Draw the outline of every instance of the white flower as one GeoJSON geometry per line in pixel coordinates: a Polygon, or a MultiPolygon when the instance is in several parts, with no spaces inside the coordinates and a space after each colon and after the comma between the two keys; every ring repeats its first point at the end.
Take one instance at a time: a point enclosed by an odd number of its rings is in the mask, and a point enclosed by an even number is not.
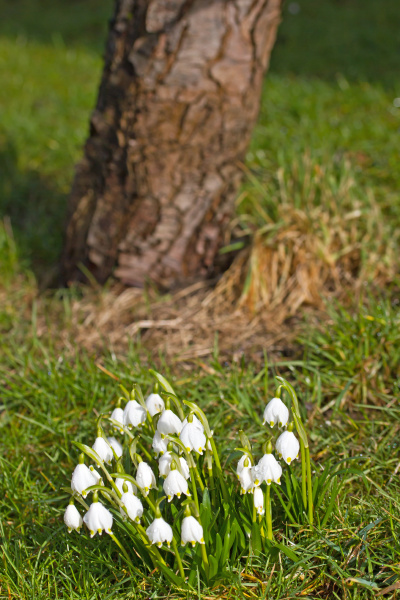
{"type": "Polygon", "coordinates": [[[264,510],[264,497],[263,492],[260,487],[255,487],[254,492],[254,505],[256,509],[256,511],[259,515],[263,515],[265,511],[264,510]]]}
{"type": "Polygon", "coordinates": [[[135,400],[130,400],[125,407],[123,415],[124,419],[124,425],[130,426],[137,427],[145,422],[147,413],[145,409],[135,400]]]}
{"type": "MultiPolygon", "coordinates": [[[[201,421],[200,421],[196,415],[192,414],[192,419],[191,423],[197,427],[202,431],[204,431],[204,427],[201,421]]],[[[183,422],[183,427],[189,423],[188,418],[186,417],[183,422]]]]}
{"type": "Polygon", "coordinates": [[[72,491],[82,495],[85,499],[86,495],[85,490],[91,486],[98,484],[97,472],[88,468],[84,463],[77,465],[72,475],[71,483],[71,487],[72,491]]]}
{"type": "Polygon", "coordinates": [[[114,437],[108,437],[107,439],[108,443],[114,451],[118,459],[122,456],[123,452],[123,447],[119,441],[114,437]]]}
{"type": "Polygon", "coordinates": [[[264,411],[263,420],[264,425],[267,421],[272,428],[275,424],[279,424],[280,427],[284,426],[287,424],[289,417],[289,410],[280,398],[275,397],[268,403],[264,411]]]}
{"type": "Polygon", "coordinates": [[[87,526],[89,530],[92,538],[97,531],[100,536],[103,530],[107,533],[112,533],[111,528],[112,528],[113,518],[111,513],[104,505],[97,501],[92,503],[87,513],[84,515],[83,520],[87,526]]]}
{"type": "Polygon", "coordinates": [[[240,475],[241,471],[245,468],[252,467],[251,460],[246,453],[240,459],[237,465],[237,469],[236,472],[238,476],[240,475]],[[248,462],[246,463],[246,462],[246,458],[248,462]],[[245,467],[245,462],[246,464],[246,466],[245,467]]]}
{"type": "Polygon", "coordinates": [[[148,411],[151,417],[155,416],[157,413],[161,412],[165,409],[165,405],[163,400],[161,396],[157,393],[151,393],[147,398],[145,402],[148,411]]]}
{"type": "Polygon", "coordinates": [[[253,478],[256,486],[260,485],[264,480],[269,486],[273,482],[280,484],[280,478],[282,474],[282,468],[275,458],[272,453],[267,453],[262,457],[257,465],[253,469],[253,478]]]}
{"type": "Polygon", "coordinates": [[[182,523],[181,532],[181,544],[184,545],[189,542],[194,546],[196,542],[201,544],[205,544],[204,537],[203,528],[201,524],[192,516],[188,516],[183,519],[182,523]]]}
{"type": "Polygon", "coordinates": [[[276,449],[280,457],[284,457],[283,458],[287,464],[290,464],[294,459],[298,458],[299,448],[299,442],[292,431],[284,431],[278,438],[276,442],[276,449]]]}
{"type": "Polygon", "coordinates": [[[171,410],[167,409],[168,410],[163,411],[158,421],[157,426],[157,431],[161,434],[166,435],[171,434],[175,434],[179,435],[182,429],[182,423],[178,416],[174,414],[171,410]]]}
{"type": "Polygon", "coordinates": [[[151,544],[155,544],[160,548],[163,542],[167,542],[168,546],[169,547],[173,537],[173,532],[171,526],[161,517],[154,519],[150,526],[146,529],[146,533],[151,543],[151,544]]]}
{"type": "Polygon", "coordinates": [[[153,438],[152,445],[153,450],[158,454],[163,454],[167,452],[167,448],[168,440],[163,439],[160,432],[158,431],[157,430],[153,438]]]}
{"type": "Polygon", "coordinates": [[[181,475],[177,469],[170,470],[170,472],[164,482],[163,487],[164,491],[166,494],[169,502],[171,502],[175,495],[177,495],[179,499],[182,493],[183,493],[190,497],[187,480],[181,475]]]}
{"type": "Polygon", "coordinates": [[[71,533],[72,529],[79,531],[83,523],[83,519],[74,504],[69,504],[65,511],[64,516],[64,522],[68,529],[68,532],[71,533]]]}
{"type": "Polygon", "coordinates": [[[128,480],[126,480],[122,478],[117,478],[115,481],[116,486],[122,495],[124,493],[123,488],[124,483],[126,483],[129,492],[133,494],[137,492],[136,486],[135,486],[128,480]]]}
{"type": "MultiPolygon", "coordinates": [[[[167,477],[170,472],[171,468],[172,456],[170,452],[167,452],[161,456],[159,460],[159,471],[161,477],[167,477]]],[[[180,464],[181,468],[181,473],[186,479],[190,479],[190,472],[188,464],[184,457],[179,457],[180,464]]]]}
{"type": "Polygon", "coordinates": [[[124,421],[124,412],[122,408],[118,407],[113,410],[113,411],[111,415],[111,419],[112,419],[120,424],[121,428],[120,429],[121,433],[123,431],[124,421]]]}
{"type": "MultiPolygon", "coordinates": [[[[122,505],[126,508],[127,513],[130,519],[134,520],[139,521],[143,513],[143,506],[139,498],[129,491],[122,494],[122,496],[120,500],[122,505]]],[[[123,516],[126,517],[126,513],[121,506],[120,511],[123,516]]]]}
{"type": "Polygon", "coordinates": [[[142,461],[138,466],[136,476],[136,480],[141,489],[144,496],[147,496],[151,488],[156,487],[156,480],[153,472],[150,466],[146,463],[142,461]]]}
{"type": "Polygon", "coordinates": [[[238,475],[239,480],[241,487],[241,493],[244,494],[248,492],[252,492],[254,488],[253,470],[250,466],[248,467],[244,467],[238,475]]]}
{"type": "Polygon", "coordinates": [[[194,449],[198,454],[203,454],[203,450],[205,450],[206,444],[206,437],[202,430],[198,429],[200,428],[194,424],[189,422],[183,427],[179,437],[184,445],[188,452],[194,449]]]}
{"type": "Polygon", "coordinates": [[[98,454],[101,460],[109,464],[110,464],[113,458],[113,454],[110,446],[103,437],[97,437],[92,447],[94,451],[98,454]]]}

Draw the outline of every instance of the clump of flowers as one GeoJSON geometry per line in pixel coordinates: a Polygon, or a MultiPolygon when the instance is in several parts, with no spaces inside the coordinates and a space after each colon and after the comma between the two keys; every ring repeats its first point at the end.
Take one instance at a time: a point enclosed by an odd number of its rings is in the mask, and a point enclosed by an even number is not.
{"type": "Polygon", "coordinates": [[[288,382],[281,378],[274,398],[267,403],[264,412],[264,424],[269,428],[285,428],[274,442],[269,436],[262,445],[262,455],[257,458],[246,435],[240,431],[240,446],[234,450],[241,454],[236,467],[238,486],[221,466],[220,456],[206,415],[196,403],[180,398],[162,375],[153,371],[156,381],[153,392],[145,399],[139,386],[135,385],[129,394],[124,388],[125,398],[120,398],[111,413],[100,414],[96,424],[96,436],[91,446],[75,442],[81,453],[72,475],[70,488],[71,500],[65,512],[64,520],[69,532],[80,531],[84,523],[91,537],[105,533],[115,542],[128,563],[134,569],[130,548],[115,535],[114,530],[119,527],[130,536],[136,555],[141,556],[149,568],[159,567],[168,579],[175,582],[179,574],[181,584],[190,584],[194,564],[211,580],[224,567],[229,556],[243,554],[249,543],[255,552],[257,545],[264,551],[273,540],[271,488],[280,489],[283,470],[301,456],[301,491],[303,507],[311,524],[313,520],[311,469],[307,435],[301,418],[296,394],[288,382]],[[289,393],[289,408],[281,398],[282,389],[289,393]],[[80,504],[85,512],[81,514],[75,504],[80,504]]]}

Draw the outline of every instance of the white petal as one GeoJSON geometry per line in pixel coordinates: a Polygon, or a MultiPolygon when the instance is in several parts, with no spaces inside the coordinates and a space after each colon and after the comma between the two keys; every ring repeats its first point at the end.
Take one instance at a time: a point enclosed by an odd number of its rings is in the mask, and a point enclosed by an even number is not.
{"type": "Polygon", "coordinates": [[[251,460],[246,453],[240,459],[238,463],[236,472],[238,476],[244,467],[244,462],[245,464],[247,458],[248,462],[247,468],[252,466],[251,460]]]}
{"type": "Polygon", "coordinates": [[[145,402],[146,403],[146,407],[151,416],[152,417],[156,415],[157,413],[161,412],[165,409],[165,405],[163,400],[161,396],[160,395],[156,393],[151,393],[147,398],[145,402]]]}
{"type": "Polygon", "coordinates": [[[83,523],[83,519],[75,506],[70,504],[67,507],[64,514],[64,522],[70,531],[71,529],[79,530],[83,523]]]}
{"type": "Polygon", "coordinates": [[[136,486],[135,486],[128,480],[126,480],[122,478],[118,478],[114,481],[117,487],[121,494],[123,494],[124,493],[123,488],[124,483],[126,483],[128,488],[128,493],[135,494],[137,491],[136,486]]]}
{"type": "Polygon", "coordinates": [[[264,496],[262,491],[260,487],[256,487],[254,490],[254,496],[253,494],[254,504],[256,510],[259,515],[263,515],[264,513],[264,496]]]}
{"type": "Polygon", "coordinates": [[[291,464],[292,461],[298,457],[300,447],[299,442],[295,436],[293,432],[288,431],[284,431],[279,437],[276,442],[276,449],[280,456],[281,455],[287,464],[291,464]]]}
{"type": "Polygon", "coordinates": [[[164,482],[163,487],[165,494],[167,495],[168,501],[171,501],[176,494],[179,498],[182,493],[190,497],[187,480],[181,475],[177,469],[170,471],[170,472],[164,482]]]}
{"type": "Polygon", "coordinates": [[[182,423],[178,416],[168,409],[162,412],[157,424],[157,431],[162,434],[166,435],[170,434],[174,434],[179,435],[182,429],[182,423]]]}
{"type": "MultiPolygon", "coordinates": [[[[126,509],[129,517],[133,520],[140,519],[143,513],[143,506],[139,498],[130,492],[125,492],[122,496],[120,500],[122,504],[126,509]]],[[[125,512],[121,507],[120,511],[123,516],[127,514],[125,512]]]]}
{"type": "Polygon", "coordinates": [[[108,437],[107,440],[110,446],[113,448],[116,455],[119,459],[122,456],[123,452],[123,447],[119,441],[114,437],[108,437]]]}
{"type": "Polygon", "coordinates": [[[100,502],[95,502],[91,504],[91,505],[87,513],[84,515],[83,520],[91,532],[92,538],[99,530],[103,530],[111,534],[113,519],[111,512],[100,502]]]}
{"type": "Polygon", "coordinates": [[[189,451],[193,450],[201,455],[205,449],[206,445],[206,437],[203,432],[197,426],[192,423],[187,423],[182,429],[179,437],[185,447],[189,451]]]}
{"type": "Polygon", "coordinates": [[[98,480],[94,473],[84,464],[78,464],[75,469],[72,475],[71,484],[71,489],[79,494],[80,494],[89,487],[97,484],[98,480]]]}
{"type": "Polygon", "coordinates": [[[204,539],[203,528],[199,522],[192,516],[189,516],[184,518],[182,522],[181,533],[181,538],[182,546],[189,542],[193,544],[198,543],[204,544],[205,543],[204,539]]]}
{"type": "Polygon", "coordinates": [[[101,460],[109,464],[110,464],[113,458],[113,454],[110,446],[103,437],[97,437],[92,447],[94,451],[98,454],[101,460]]]}
{"type": "Polygon", "coordinates": [[[240,473],[238,477],[241,485],[241,492],[244,493],[251,492],[254,488],[253,470],[252,467],[244,467],[240,473]]]}
{"type": "Polygon", "coordinates": [[[111,419],[112,419],[119,423],[123,428],[124,424],[124,412],[122,408],[118,407],[114,409],[111,415],[111,419]]]}
{"type": "MultiPolygon", "coordinates": [[[[193,414],[191,423],[203,432],[204,431],[204,427],[202,423],[198,418],[197,416],[193,414]]],[[[185,418],[183,422],[183,427],[189,423],[188,418],[185,418]]]]}
{"type": "Polygon", "coordinates": [[[264,411],[263,420],[263,424],[268,423],[272,428],[275,424],[279,424],[279,426],[283,426],[287,424],[289,416],[289,410],[280,398],[273,398],[267,405],[264,411]]]}
{"type": "Polygon", "coordinates": [[[146,530],[146,533],[151,543],[159,545],[166,541],[169,547],[173,537],[173,533],[172,529],[168,523],[164,519],[160,518],[156,518],[146,530]]]}
{"type": "Polygon", "coordinates": [[[134,426],[132,427],[137,427],[145,422],[146,418],[146,411],[139,403],[134,400],[130,400],[126,405],[124,411],[124,424],[134,426]]]}
{"type": "Polygon", "coordinates": [[[280,484],[280,478],[282,474],[282,468],[271,453],[264,455],[260,460],[257,466],[253,468],[253,477],[256,485],[261,484],[264,480],[268,485],[274,482],[280,484]]]}
{"type": "Polygon", "coordinates": [[[148,492],[151,488],[156,487],[156,480],[153,472],[151,468],[148,464],[144,462],[140,462],[137,471],[136,476],[136,480],[141,489],[142,493],[146,496],[148,495],[148,492]]]}
{"type": "Polygon", "coordinates": [[[152,445],[153,450],[158,454],[162,453],[162,455],[167,452],[167,450],[168,440],[162,438],[160,432],[158,431],[157,430],[153,438],[152,445]]]}

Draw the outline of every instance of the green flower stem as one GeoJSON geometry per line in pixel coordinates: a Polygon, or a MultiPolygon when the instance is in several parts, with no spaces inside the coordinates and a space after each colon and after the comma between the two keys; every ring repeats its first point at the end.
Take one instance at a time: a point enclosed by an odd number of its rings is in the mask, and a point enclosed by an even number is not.
{"type": "Polygon", "coordinates": [[[165,561],[162,556],[157,547],[153,545],[149,545],[149,541],[147,536],[146,531],[143,526],[139,523],[132,521],[132,522],[137,529],[142,540],[147,547],[147,549],[150,553],[154,555],[152,558],[154,566],[158,568],[157,561],[165,565],[166,565],[165,561]]]}
{"type": "Polygon", "coordinates": [[[207,578],[209,577],[209,563],[206,549],[205,544],[200,544],[202,557],[204,568],[207,578]]]}
{"type": "Polygon", "coordinates": [[[307,495],[306,468],[306,460],[305,449],[303,441],[300,438],[300,452],[301,456],[302,478],[302,495],[303,503],[305,510],[307,507],[307,495]]]}
{"type": "Polygon", "coordinates": [[[308,511],[309,521],[311,525],[313,522],[313,493],[312,486],[311,471],[311,467],[310,452],[308,446],[306,449],[306,454],[307,476],[308,498],[308,511]]]}
{"type": "Polygon", "coordinates": [[[181,559],[179,553],[176,541],[174,537],[173,536],[172,543],[172,547],[177,561],[180,574],[183,580],[184,578],[185,580],[185,575],[181,559]]]}
{"type": "Polygon", "coordinates": [[[219,458],[218,453],[215,442],[213,437],[211,437],[210,440],[211,445],[217,471],[217,475],[221,485],[222,494],[225,501],[229,504],[230,500],[228,492],[225,481],[223,475],[222,469],[219,458]]]}
{"type": "Polygon", "coordinates": [[[266,512],[267,537],[271,542],[273,540],[272,521],[271,511],[270,490],[271,486],[267,485],[265,500],[266,498],[265,514],[266,512]]]}
{"type": "Polygon", "coordinates": [[[196,464],[195,464],[193,468],[195,475],[196,478],[199,484],[200,488],[202,492],[204,491],[205,487],[202,480],[196,464]]]}
{"type": "Polygon", "coordinates": [[[138,446],[142,453],[146,456],[147,460],[151,462],[153,461],[153,457],[151,455],[144,446],[143,446],[141,442],[138,442],[138,446]]]}
{"type": "Polygon", "coordinates": [[[129,557],[125,549],[113,533],[109,533],[110,536],[120,549],[124,556],[127,562],[132,569],[132,570],[138,574],[140,574],[140,572],[135,567],[129,557]]]}
{"type": "Polygon", "coordinates": [[[190,468],[192,488],[193,492],[193,499],[198,513],[198,517],[200,517],[200,510],[197,492],[195,477],[194,468],[192,467],[190,468]]]}

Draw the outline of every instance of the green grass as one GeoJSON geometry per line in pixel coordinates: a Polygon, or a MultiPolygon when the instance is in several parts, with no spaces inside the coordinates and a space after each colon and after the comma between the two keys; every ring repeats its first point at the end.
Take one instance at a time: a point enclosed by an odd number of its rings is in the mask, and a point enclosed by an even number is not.
{"type": "MultiPolygon", "coordinates": [[[[155,362],[186,394],[205,408],[218,437],[234,444],[240,426],[255,440],[261,440],[257,417],[274,389],[273,376],[281,373],[299,389],[303,414],[308,416],[312,455],[317,470],[339,459],[364,471],[366,478],[348,474],[324,529],[284,525],[279,505],[274,503],[274,525],[277,536],[295,552],[294,556],[247,557],[232,566],[230,584],[211,590],[202,589],[197,595],[233,598],[326,598],[367,599],[398,580],[400,563],[398,454],[399,332],[400,313],[396,283],[400,206],[399,194],[398,137],[400,110],[392,103],[398,92],[399,14],[395,0],[361,2],[300,0],[300,13],[291,14],[287,3],[262,100],[262,109],[246,162],[251,174],[237,211],[247,234],[265,228],[267,232],[283,230],[296,209],[308,214],[310,230],[319,233],[321,223],[314,218],[321,203],[329,205],[325,212],[360,249],[365,266],[381,262],[395,281],[378,292],[372,285],[355,300],[350,289],[347,301],[328,305],[327,318],[316,324],[312,319],[299,333],[293,359],[275,358],[268,368],[250,364],[220,364],[217,355],[206,366],[211,375],[199,365],[188,371],[169,371],[161,356],[147,357],[139,342],[124,356],[106,350],[100,362],[128,386],[136,379],[147,389],[151,382],[146,369],[155,362]],[[354,206],[362,216],[354,226],[340,221],[354,206]],[[283,199],[291,209],[286,216],[275,207],[283,199]]],[[[77,458],[71,440],[93,440],[95,412],[112,406],[117,385],[94,365],[99,356],[64,348],[49,336],[37,337],[36,312],[42,310],[66,332],[73,292],[36,301],[36,276],[45,277],[60,252],[67,194],[86,134],[101,71],[101,51],[112,2],[0,0],[0,60],[5,67],[0,74],[0,102],[3,116],[0,131],[0,219],[0,284],[0,432],[2,443],[0,475],[0,523],[1,527],[0,598],[38,600],[48,598],[104,599],[187,597],[175,590],[165,591],[164,581],[155,574],[133,579],[109,540],[67,534],[61,519],[68,498],[60,489],[66,485],[77,458]]]]}

